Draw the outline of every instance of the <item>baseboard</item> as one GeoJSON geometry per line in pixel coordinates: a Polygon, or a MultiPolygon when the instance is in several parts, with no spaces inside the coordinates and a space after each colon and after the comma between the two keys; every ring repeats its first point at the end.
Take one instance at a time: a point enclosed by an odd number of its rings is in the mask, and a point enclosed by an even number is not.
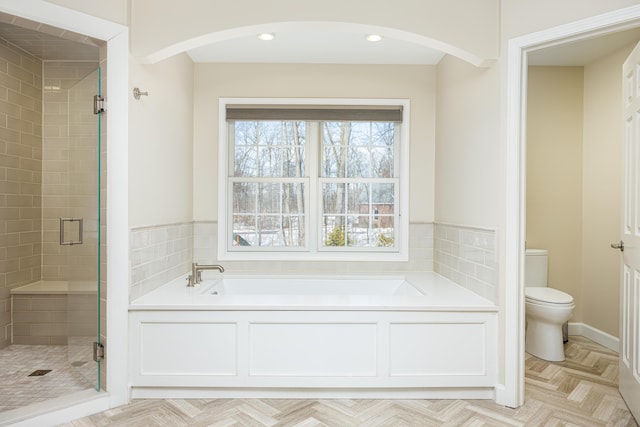
{"type": "Polygon", "coordinates": [[[506,392],[506,388],[503,384],[498,384],[495,388],[495,397],[494,399],[497,404],[510,407],[514,407],[509,395],[506,392]]]}
{"type": "Polygon", "coordinates": [[[459,399],[482,400],[495,400],[495,390],[491,387],[432,388],[398,389],[272,389],[250,388],[219,388],[197,387],[132,387],[132,399],[205,399],[262,398],[285,399],[417,399],[443,399],[452,400],[459,399]]]}
{"type": "Polygon", "coordinates": [[[98,392],[91,389],[61,397],[24,407],[4,412],[0,416],[0,426],[29,427],[41,427],[56,426],[70,421],[79,418],[91,415],[109,409],[109,394],[104,392],[98,392]]]}
{"type": "Polygon", "coordinates": [[[619,352],[619,338],[613,336],[596,328],[583,323],[573,323],[569,322],[568,329],[569,335],[578,335],[589,339],[615,352],[619,352]]]}

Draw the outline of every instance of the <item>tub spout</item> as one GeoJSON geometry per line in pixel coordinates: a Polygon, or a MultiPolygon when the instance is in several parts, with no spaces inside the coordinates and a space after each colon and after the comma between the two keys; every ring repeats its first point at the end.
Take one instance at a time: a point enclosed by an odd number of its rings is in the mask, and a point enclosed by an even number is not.
{"type": "Polygon", "coordinates": [[[203,270],[217,270],[221,273],[224,273],[224,268],[220,265],[198,265],[198,263],[192,263],[192,279],[194,284],[199,284],[201,281],[201,274],[203,270]]]}

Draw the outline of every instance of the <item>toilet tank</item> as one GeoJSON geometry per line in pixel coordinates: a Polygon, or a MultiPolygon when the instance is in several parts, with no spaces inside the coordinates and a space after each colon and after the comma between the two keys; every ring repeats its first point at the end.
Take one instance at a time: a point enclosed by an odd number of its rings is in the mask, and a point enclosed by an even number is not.
{"type": "Polygon", "coordinates": [[[548,271],[548,251],[544,249],[526,249],[525,254],[525,286],[532,287],[547,287],[548,271]]]}

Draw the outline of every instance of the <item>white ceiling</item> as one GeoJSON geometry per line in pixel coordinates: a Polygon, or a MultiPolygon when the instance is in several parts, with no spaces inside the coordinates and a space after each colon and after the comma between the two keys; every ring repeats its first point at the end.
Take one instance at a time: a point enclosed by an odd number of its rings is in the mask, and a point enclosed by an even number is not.
{"type": "MultiPolygon", "coordinates": [[[[257,38],[257,34],[233,38],[186,51],[194,62],[243,63],[323,63],[346,64],[436,64],[444,57],[444,52],[407,41],[386,37],[382,41],[374,43],[366,41],[366,33],[331,31],[322,31],[314,28],[309,30],[288,31],[275,34],[275,39],[271,41],[262,41],[257,38]]],[[[640,27],[603,36],[543,49],[529,53],[529,65],[564,66],[583,66],[626,45],[640,40],[640,27]]]]}
{"type": "Polygon", "coordinates": [[[265,62],[272,63],[323,63],[346,64],[437,64],[444,55],[441,51],[428,48],[419,44],[386,37],[381,42],[367,42],[365,33],[341,32],[334,32],[311,30],[307,31],[275,33],[275,39],[270,41],[261,41],[254,35],[225,40],[202,47],[189,50],[188,53],[194,62],[257,63],[265,62]]]}

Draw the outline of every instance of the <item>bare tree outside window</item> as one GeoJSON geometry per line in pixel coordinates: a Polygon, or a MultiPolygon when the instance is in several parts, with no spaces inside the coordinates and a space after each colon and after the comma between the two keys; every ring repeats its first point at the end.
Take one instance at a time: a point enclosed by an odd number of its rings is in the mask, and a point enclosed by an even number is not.
{"type": "Polygon", "coordinates": [[[321,173],[323,180],[323,237],[325,246],[365,247],[374,246],[393,246],[394,238],[394,228],[393,224],[396,188],[394,182],[394,134],[395,128],[394,123],[382,122],[323,122],[321,173]]]}
{"type": "Polygon", "coordinates": [[[305,122],[277,121],[234,121],[234,154],[232,188],[233,210],[233,223],[232,244],[238,246],[279,247],[295,247],[304,246],[305,242],[304,182],[305,130],[305,122]]]}
{"type": "Polygon", "coordinates": [[[244,247],[261,248],[304,248],[308,245],[307,231],[317,236],[318,246],[326,249],[395,248],[395,223],[399,181],[395,158],[397,152],[398,124],[393,122],[359,121],[328,121],[320,122],[285,120],[231,120],[229,151],[233,156],[230,166],[228,182],[231,195],[231,246],[240,250],[244,247]],[[307,230],[309,217],[304,206],[316,206],[319,202],[316,228],[307,230]],[[307,158],[312,159],[314,168],[305,163],[307,158]],[[309,170],[317,171],[317,176],[309,176],[309,170]],[[315,189],[321,194],[310,194],[311,189],[315,189]],[[314,143],[307,142],[309,137],[314,143]]]}

